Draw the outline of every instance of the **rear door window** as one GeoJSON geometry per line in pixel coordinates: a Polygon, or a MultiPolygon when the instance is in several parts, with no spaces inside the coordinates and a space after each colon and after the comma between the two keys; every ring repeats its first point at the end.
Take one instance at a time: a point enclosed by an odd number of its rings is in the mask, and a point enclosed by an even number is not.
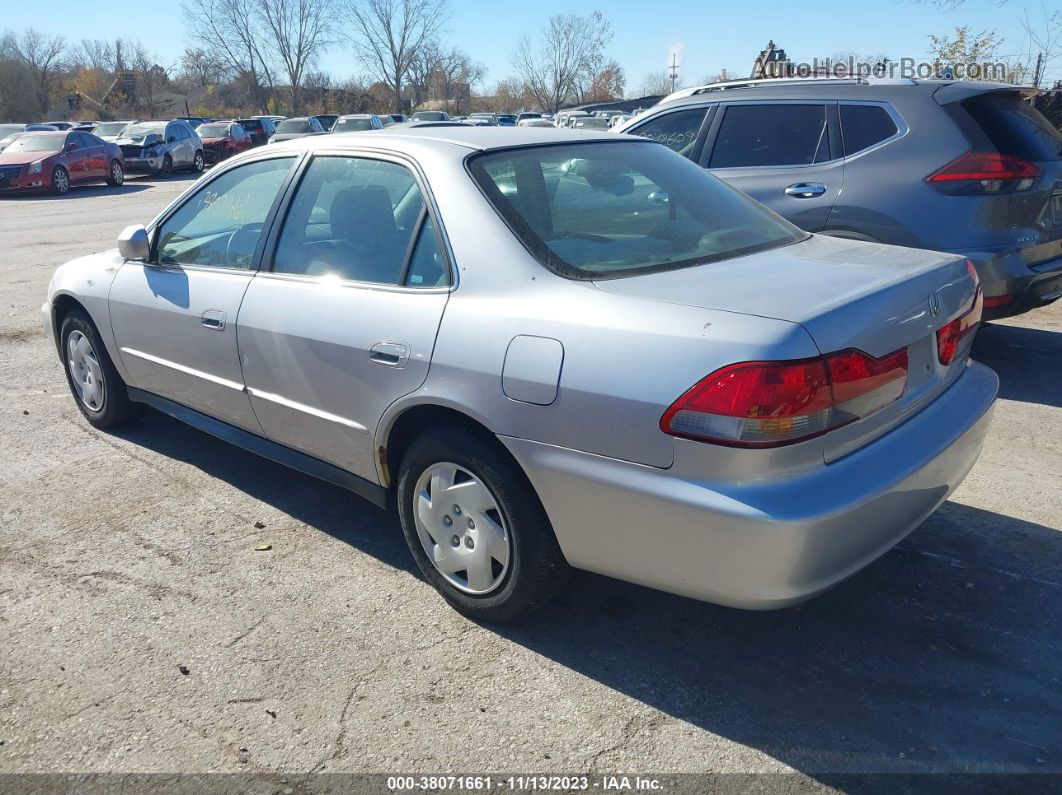
{"type": "Polygon", "coordinates": [[[896,123],[884,107],[873,105],[856,105],[842,104],[839,111],[841,124],[843,145],[845,155],[851,155],[864,150],[896,134],[898,130],[896,123]]]}
{"type": "Polygon", "coordinates": [[[701,107],[662,114],[631,130],[632,134],[656,141],[685,156],[691,155],[708,108],[701,107]]]}
{"type": "Polygon", "coordinates": [[[807,165],[830,160],[829,132],[824,104],[780,104],[733,105],[726,107],[709,163],[709,168],[721,168],[807,165]]]}

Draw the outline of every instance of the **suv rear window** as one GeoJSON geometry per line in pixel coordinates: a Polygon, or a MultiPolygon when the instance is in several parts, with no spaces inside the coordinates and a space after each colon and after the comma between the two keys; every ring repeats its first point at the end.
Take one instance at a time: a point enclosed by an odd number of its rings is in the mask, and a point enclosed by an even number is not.
{"type": "Polygon", "coordinates": [[[842,131],[843,147],[846,155],[850,155],[868,148],[896,134],[898,129],[893,119],[883,107],[872,105],[852,105],[842,104],[839,111],[842,131]]]}
{"type": "Polygon", "coordinates": [[[635,141],[539,146],[474,155],[468,163],[471,174],[516,235],[541,263],[563,276],[580,279],[611,278],[716,261],[793,243],[807,235],[690,161],[651,141],[635,141]]]}
{"type": "Polygon", "coordinates": [[[1048,161],[1062,159],[1062,136],[1040,112],[1015,94],[987,94],[965,100],[962,104],[1000,153],[1014,156],[1031,161],[1048,161]]]}
{"type": "Polygon", "coordinates": [[[726,108],[709,164],[710,168],[804,165],[830,160],[830,145],[824,104],[780,104],[762,105],[732,105],[726,108]]]}

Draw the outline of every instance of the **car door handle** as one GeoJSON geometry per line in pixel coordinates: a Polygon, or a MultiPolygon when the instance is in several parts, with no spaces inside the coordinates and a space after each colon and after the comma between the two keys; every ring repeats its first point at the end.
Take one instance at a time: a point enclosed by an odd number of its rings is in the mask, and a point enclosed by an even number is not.
{"type": "Polygon", "coordinates": [[[784,193],[789,196],[796,198],[813,198],[823,195],[826,191],[826,186],[818,183],[796,183],[785,188],[784,193]]]}
{"type": "Polygon", "coordinates": [[[379,342],[371,346],[368,353],[369,359],[375,363],[387,366],[396,367],[404,366],[409,357],[409,346],[404,343],[390,342],[379,342]]]}
{"type": "Polygon", "coordinates": [[[201,316],[201,325],[206,328],[217,331],[224,330],[225,326],[226,314],[223,310],[207,310],[201,316]]]}

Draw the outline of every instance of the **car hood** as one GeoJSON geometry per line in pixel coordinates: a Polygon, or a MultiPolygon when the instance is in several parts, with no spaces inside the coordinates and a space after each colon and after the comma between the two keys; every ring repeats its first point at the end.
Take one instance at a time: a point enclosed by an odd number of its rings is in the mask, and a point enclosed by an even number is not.
{"type": "Polygon", "coordinates": [[[972,304],[975,289],[962,258],[951,254],[813,235],[801,242],[730,260],[633,277],[595,281],[603,291],[646,299],[790,321],[803,325],[824,352],[856,347],[878,357],[922,337],[972,304]]]}
{"type": "Polygon", "coordinates": [[[147,146],[146,141],[154,137],[156,139],[153,145],[159,145],[163,143],[162,136],[158,134],[153,133],[146,136],[130,137],[124,136],[111,140],[118,145],[147,146]]]}
{"type": "Polygon", "coordinates": [[[50,153],[44,152],[27,152],[23,151],[11,152],[0,152],[0,165],[26,165],[52,156],[59,153],[54,152],[50,153]]]}

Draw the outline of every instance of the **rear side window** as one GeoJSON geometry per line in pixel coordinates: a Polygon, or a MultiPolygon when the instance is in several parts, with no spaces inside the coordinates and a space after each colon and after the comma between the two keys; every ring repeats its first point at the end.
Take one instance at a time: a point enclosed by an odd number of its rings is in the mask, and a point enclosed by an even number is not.
{"type": "Polygon", "coordinates": [[[1032,161],[1048,161],[1062,159],[1062,136],[1040,112],[1015,94],[987,94],[966,100],[962,104],[1000,153],[1032,161]]]}
{"type": "Polygon", "coordinates": [[[709,164],[710,168],[804,165],[830,160],[829,137],[824,104],[772,104],[768,105],[733,105],[726,108],[709,164]]]}
{"type": "MultiPolygon", "coordinates": [[[[326,276],[355,281],[389,284],[402,284],[412,236],[421,218],[424,202],[417,182],[409,169],[396,163],[353,157],[326,156],[316,158],[310,163],[293,199],[278,243],[273,266],[275,272],[315,276],[326,276]]],[[[411,286],[436,286],[438,275],[431,281],[430,265],[425,261],[432,253],[425,250],[418,264],[419,281],[411,286]]]]}
{"type": "Polygon", "coordinates": [[[842,104],[839,111],[842,131],[843,147],[846,155],[851,155],[868,148],[896,134],[898,129],[893,119],[883,107],[872,105],[848,105],[842,104]]]}
{"type": "Polygon", "coordinates": [[[630,131],[633,134],[656,141],[685,156],[690,155],[707,111],[705,107],[662,114],[630,131]]]}
{"type": "Polygon", "coordinates": [[[470,171],[490,201],[524,245],[542,264],[563,276],[580,279],[609,278],[706,263],[792,243],[807,235],[695,164],[654,142],[619,141],[606,143],[542,146],[480,154],[469,160],[470,171]]]}

